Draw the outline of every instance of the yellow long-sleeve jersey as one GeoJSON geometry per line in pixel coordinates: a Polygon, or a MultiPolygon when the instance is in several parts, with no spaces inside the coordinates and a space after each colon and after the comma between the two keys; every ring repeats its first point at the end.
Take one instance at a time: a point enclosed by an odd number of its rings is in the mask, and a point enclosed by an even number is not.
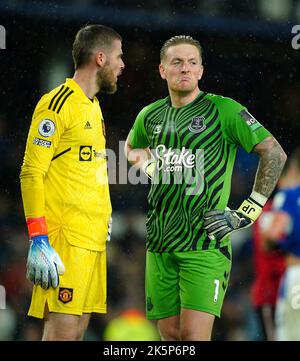
{"type": "Polygon", "coordinates": [[[89,99],[77,83],[72,79],[66,79],[66,82],[43,96],[38,103],[34,112],[27,141],[25,154],[20,176],[21,180],[21,188],[25,214],[26,218],[35,218],[45,216],[48,228],[50,242],[62,235],[73,245],[91,250],[100,251],[104,250],[106,242],[108,223],[112,212],[109,192],[103,116],[97,98],[89,99]]]}

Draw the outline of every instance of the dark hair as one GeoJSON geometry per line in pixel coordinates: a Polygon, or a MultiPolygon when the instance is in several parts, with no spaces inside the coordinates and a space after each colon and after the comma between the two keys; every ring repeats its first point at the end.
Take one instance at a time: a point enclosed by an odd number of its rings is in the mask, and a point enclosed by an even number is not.
{"type": "Polygon", "coordinates": [[[88,25],[80,29],[77,33],[73,44],[73,48],[72,53],[75,66],[75,70],[89,63],[90,57],[93,52],[98,48],[108,51],[111,46],[113,41],[116,39],[122,40],[121,36],[113,29],[103,25],[93,24],[92,25],[88,25]]]}
{"type": "Polygon", "coordinates": [[[190,36],[182,35],[178,35],[180,36],[175,36],[167,40],[163,45],[160,51],[160,60],[163,61],[164,57],[165,59],[167,49],[170,47],[175,46],[181,44],[189,44],[194,46],[198,49],[201,59],[202,57],[202,48],[198,40],[195,39],[190,36]]]}

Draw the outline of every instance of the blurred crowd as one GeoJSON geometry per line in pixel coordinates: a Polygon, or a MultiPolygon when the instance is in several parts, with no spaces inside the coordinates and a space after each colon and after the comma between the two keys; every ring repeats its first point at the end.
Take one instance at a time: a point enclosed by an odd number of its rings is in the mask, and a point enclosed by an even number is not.
{"type": "MultiPolygon", "coordinates": [[[[183,1],[179,0],[141,0],[137,1],[127,0],[102,0],[100,3],[99,0],[61,0],[56,2],[61,5],[90,6],[95,7],[100,6],[104,8],[117,9],[144,11],[157,11],[168,15],[177,13],[188,14],[193,14],[197,12],[207,15],[220,16],[228,16],[229,13],[232,17],[236,16],[243,19],[264,19],[267,15],[272,19],[281,21],[300,17],[300,9],[299,0],[246,0],[242,1],[236,0],[187,0],[183,1]]],[[[14,0],[12,6],[17,7],[26,6],[26,0],[14,0]]],[[[36,0],[35,4],[40,4],[36,0]]]]}
{"type": "MultiPolygon", "coordinates": [[[[23,212],[19,183],[19,176],[30,119],[36,103],[43,93],[64,81],[65,76],[71,77],[73,71],[71,48],[74,34],[82,24],[65,25],[17,17],[8,32],[11,40],[5,51],[0,54],[0,80],[1,88],[0,129],[0,283],[6,289],[6,310],[0,310],[0,340],[37,340],[41,338],[42,322],[26,315],[30,301],[31,285],[25,278],[28,238],[23,212]]],[[[199,39],[203,46],[205,73],[200,88],[208,92],[230,96],[248,107],[249,111],[272,132],[289,155],[298,142],[297,135],[300,129],[299,100],[300,80],[299,51],[292,50],[289,39],[285,40],[248,37],[231,37],[203,32],[200,28],[198,33],[187,34],[199,39]]],[[[123,325],[112,321],[122,317],[136,325],[146,328],[150,338],[157,339],[158,335],[151,328],[154,323],[144,322],[145,215],[148,185],[114,184],[110,187],[113,206],[113,228],[111,241],[108,245],[108,315],[94,315],[85,338],[91,340],[102,340],[114,337],[111,325],[123,325]]],[[[126,67],[119,83],[119,91],[113,96],[99,96],[106,124],[107,148],[115,150],[119,161],[119,140],[125,140],[137,113],[142,107],[167,94],[166,87],[158,75],[159,50],[165,40],[182,32],[155,32],[138,29],[117,29],[123,36],[124,60],[126,67]]],[[[253,278],[252,247],[251,229],[233,237],[233,267],[221,319],[216,321],[213,340],[259,340],[261,336],[250,301],[250,289],[253,278]]],[[[256,156],[239,151],[232,183],[232,192],[229,206],[237,207],[242,200],[249,195],[253,184],[257,162],[256,156]]],[[[183,9],[178,1],[159,1],[159,6],[173,6],[181,10],[204,6],[212,6],[218,1],[185,1],[183,9]]],[[[244,7],[251,2],[228,1],[226,6],[246,14],[244,7]]],[[[115,1],[102,1],[103,6],[114,6],[115,1]]],[[[149,8],[150,2],[144,1],[139,3],[142,8],[149,8]]],[[[131,7],[132,1],[122,1],[122,6],[131,7]]],[[[89,0],[90,5],[98,3],[89,0]]]]}

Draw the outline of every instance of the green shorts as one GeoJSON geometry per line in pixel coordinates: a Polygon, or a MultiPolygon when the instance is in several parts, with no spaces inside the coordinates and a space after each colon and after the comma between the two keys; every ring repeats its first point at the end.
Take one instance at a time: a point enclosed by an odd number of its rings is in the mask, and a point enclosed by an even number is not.
{"type": "Polygon", "coordinates": [[[231,266],[231,249],[230,245],[218,249],[182,252],[158,253],[147,252],[146,265],[146,314],[148,319],[160,319],[180,314],[181,308],[197,310],[209,313],[219,317],[228,283],[231,266]]]}

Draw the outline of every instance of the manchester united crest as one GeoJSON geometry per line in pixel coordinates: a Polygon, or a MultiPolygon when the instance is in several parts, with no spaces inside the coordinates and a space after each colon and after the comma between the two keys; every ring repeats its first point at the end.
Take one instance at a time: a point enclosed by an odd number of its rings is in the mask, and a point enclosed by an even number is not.
{"type": "Polygon", "coordinates": [[[66,303],[71,302],[73,298],[73,288],[59,288],[59,291],[58,298],[61,302],[66,303]]]}

